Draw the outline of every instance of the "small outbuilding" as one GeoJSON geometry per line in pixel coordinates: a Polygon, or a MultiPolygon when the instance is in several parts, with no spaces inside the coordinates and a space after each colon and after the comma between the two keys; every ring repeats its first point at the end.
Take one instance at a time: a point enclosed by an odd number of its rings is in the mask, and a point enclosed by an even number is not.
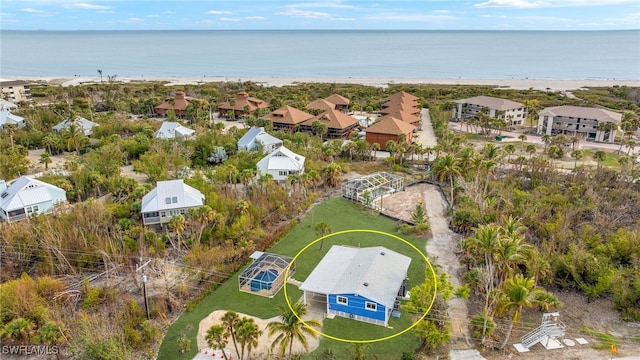
{"type": "Polygon", "coordinates": [[[239,277],[239,290],[245,292],[271,298],[275,296],[285,283],[285,277],[286,269],[291,265],[287,276],[290,277],[295,273],[295,264],[292,258],[285,256],[276,254],[256,251],[250,256],[254,261],[248,268],[243,271],[239,277]]]}
{"type": "Polygon", "coordinates": [[[361,204],[368,207],[380,210],[380,199],[384,196],[398,191],[404,189],[404,178],[387,172],[378,172],[372,174],[366,175],[349,181],[342,184],[341,188],[343,197],[347,199],[361,204]]]}

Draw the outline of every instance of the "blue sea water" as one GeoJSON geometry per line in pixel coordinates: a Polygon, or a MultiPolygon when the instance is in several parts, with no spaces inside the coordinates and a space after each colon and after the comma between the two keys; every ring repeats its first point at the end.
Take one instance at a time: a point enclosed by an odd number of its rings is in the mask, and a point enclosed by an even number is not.
{"type": "Polygon", "coordinates": [[[99,68],[106,74],[127,77],[197,77],[204,76],[237,78],[246,77],[353,78],[439,78],[490,79],[525,78],[534,79],[613,79],[640,80],[640,30],[616,31],[323,31],[141,31],[4,31],[0,32],[0,76],[96,76],[99,68]]]}

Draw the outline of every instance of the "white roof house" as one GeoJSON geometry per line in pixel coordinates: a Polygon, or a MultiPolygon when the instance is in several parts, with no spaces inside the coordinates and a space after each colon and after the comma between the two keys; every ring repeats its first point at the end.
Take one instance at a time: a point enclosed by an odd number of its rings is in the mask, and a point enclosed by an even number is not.
{"type": "Polygon", "coordinates": [[[19,107],[15,104],[11,102],[4,99],[0,99],[0,110],[14,110],[18,108],[19,107]]]}
{"type": "MultiPolygon", "coordinates": [[[[411,258],[380,246],[364,248],[359,248],[333,245],[299,288],[305,292],[304,297],[306,302],[308,296],[327,295],[327,313],[334,313],[339,316],[366,315],[368,311],[363,311],[363,301],[348,301],[353,297],[373,302],[385,308],[384,313],[389,312],[393,309],[399,290],[407,276],[407,272],[411,262],[411,258]],[[345,297],[346,306],[338,310],[340,302],[335,303],[335,296],[345,297]]],[[[380,320],[387,324],[389,314],[384,315],[380,320]]]]}
{"type": "Polygon", "coordinates": [[[244,150],[249,151],[257,149],[259,144],[263,147],[265,153],[269,153],[282,146],[283,142],[279,139],[269,134],[265,131],[263,127],[252,127],[247,131],[243,137],[239,140],[237,145],[239,150],[244,150]]]}
{"type": "Polygon", "coordinates": [[[4,180],[0,180],[0,219],[10,222],[20,220],[26,218],[31,215],[37,215],[51,211],[56,204],[67,200],[65,191],[55,186],[27,176],[22,176],[7,187],[4,180]]]}
{"type": "Polygon", "coordinates": [[[186,127],[176,122],[163,122],[161,128],[153,135],[159,139],[189,139],[195,134],[195,130],[186,127]]]}
{"type": "Polygon", "coordinates": [[[14,125],[20,128],[24,127],[25,125],[25,120],[23,117],[16,115],[12,114],[9,109],[0,109],[0,129],[4,127],[6,125],[14,125]]]}
{"type": "Polygon", "coordinates": [[[304,171],[304,167],[305,157],[295,153],[283,146],[281,146],[261,159],[256,165],[258,174],[271,174],[276,181],[283,181],[287,179],[288,175],[293,174],[302,174],[304,171]]]}
{"type": "Polygon", "coordinates": [[[84,135],[89,136],[92,134],[92,129],[100,124],[96,123],[79,116],[77,116],[72,120],[68,118],[54,126],[52,129],[59,132],[70,127],[71,123],[78,127],[82,129],[84,135]]]}
{"type": "Polygon", "coordinates": [[[154,224],[161,224],[168,223],[172,216],[180,214],[184,215],[188,209],[203,206],[205,197],[200,191],[184,183],[182,179],[177,180],[159,181],[156,187],[148,193],[142,198],[141,210],[143,217],[143,222],[145,225],[154,224]]]}

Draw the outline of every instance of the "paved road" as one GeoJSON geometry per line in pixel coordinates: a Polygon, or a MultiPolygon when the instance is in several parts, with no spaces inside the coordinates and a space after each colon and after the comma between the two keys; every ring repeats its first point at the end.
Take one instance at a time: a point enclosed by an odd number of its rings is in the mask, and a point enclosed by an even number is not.
{"type": "MultiPolygon", "coordinates": [[[[613,151],[618,151],[621,145],[612,143],[598,143],[591,141],[581,140],[577,145],[577,149],[593,149],[613,151]]],[[[479,131],[474,131],[474,126],[469,126],[467,130],[467,125],[459,122],[449,122],[449,129],[457,132],[476,133],[479,131]]],[[[508,138],[502,140],[502,142],[521,142],[518,138],[522,133],[507,131],[502,131],[502,135],[508,136],[508,138]]],[[[527,138],[526,142],[539,145],[543,145],[542,136],[533,134],[526,134],[527,138]]],[[[639,154],[640,154],[640,146],[633,152],[639,154]]],[[[624,146],[623,151],[627,150],[624,146]]]]}

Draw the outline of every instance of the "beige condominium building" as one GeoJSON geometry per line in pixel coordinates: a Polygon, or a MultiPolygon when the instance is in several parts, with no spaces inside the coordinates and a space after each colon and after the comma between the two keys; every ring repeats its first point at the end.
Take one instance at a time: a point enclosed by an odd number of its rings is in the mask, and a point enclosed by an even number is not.
{"type": "Polygon", "coordinates": [[[471,118],[473,117],[484,109],[488,110],[487,116],[497,119],[502,119],[506,120],[509,126],[516,126],[523,125],[527,115],[527,108],[522,104],[511,100],[486,96],[478,96],[470,98],[455,101],[456,105],[453,110],[453,117],[454,121],[459,121],[471,118]]]}
{"type": "Polygon", "coordinates": [[[537,128],[537,133],[541,135],[569,134],[582,134],[589,140],[612,143],[614,142],[617,130],[622,117],[622,114],[604,109],[588,107],[570,106],[565,105],[545,108],[539,112],[539,116],[537,128]],[[603,127],[599,124],[607,124],[603,127]]]}
{"type": "Polygon", "coordinates": [[[32,99],[29,82],[21,81],[2,81],[0,84],[2,92],[2,98],[10,101],[14,103],[26,101],[30,101],[32,99]]]}

